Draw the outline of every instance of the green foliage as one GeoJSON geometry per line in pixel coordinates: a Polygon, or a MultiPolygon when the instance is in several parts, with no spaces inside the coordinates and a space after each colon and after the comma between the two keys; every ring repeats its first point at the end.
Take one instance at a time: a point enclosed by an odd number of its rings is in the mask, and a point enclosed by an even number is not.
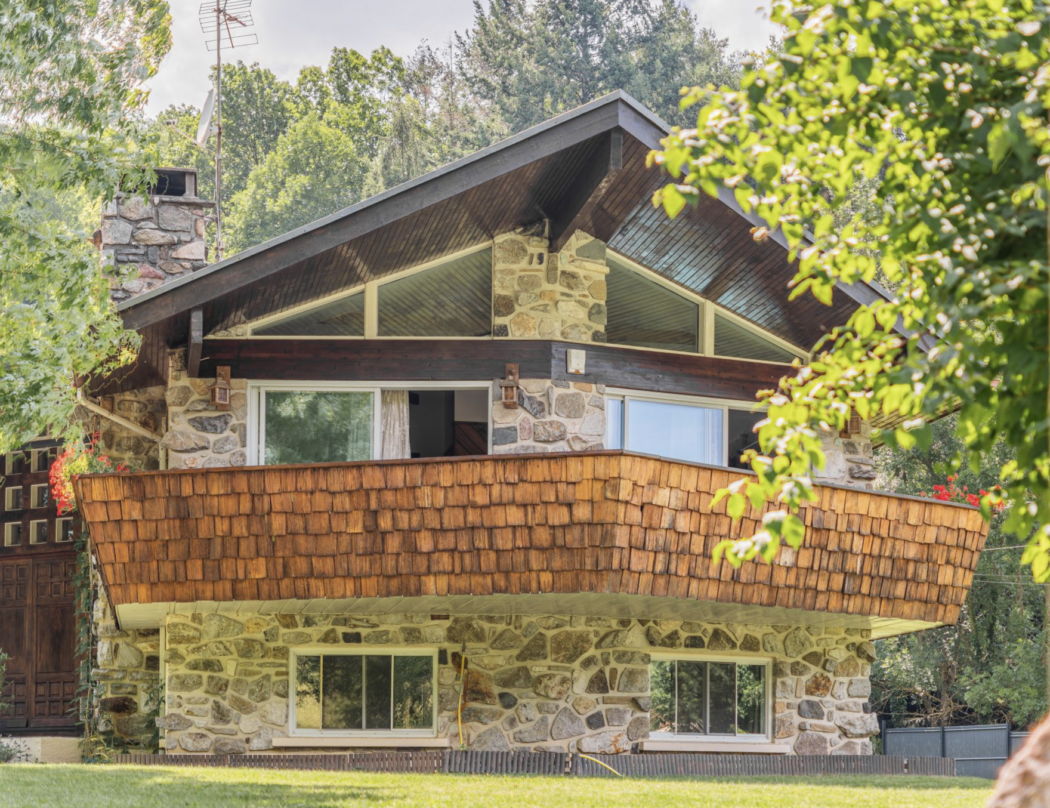
{"type": "Polygon", "coordinates": [[[781,536],[770,526],[784,523],[814,492],[809,470],[824,466],[819,429],[841,429],[852,412],[895,417],[901,425],[882,438],[905,449],[930,442],[929,423],[947,408],[958,407],[957,433],[964,447],[963,464],[975,469],[1000,438],[1015,455],[997,470],[1010,506],[1003,530],[1032,542],[1024,557],[1038,581],[1050,580],[1050,465],[1048,403],[1047,189],[1050,26],[1045,2],[905,0],[861,4],[839,0],[817,7],[798,0],[777,0],[771,18],[787,28],[781,56],[746,72],[738,92],[693,88],[682,103],[700,107],[695,130],[673,134],[653,157],[675,180],[653,198],[673,216],[702,191],[714,195],[722,187],[732,188],[740,205],[765,221],[755,237],[780,229],[799,262],[791,297],[808,294],[830,304],[836,284],[873,280],[880,271],[896,289],[896,297],[863,306],[819,345],[812,361],[767,396],[770,417],[760,428],[761,451],[750,458],[760,496],[756,500],[783,503],[757,536],[722,547],[732,564],[775,553],[781,536]],[[853,188],[874,180],[873,203],[836,222],[853,188]]]}
{"type": "Polygon", "coordinates": [[[727,41],[718,39],[710,29],[698,29],[694,15],[677,0],[663,0],[655,5],[645,0],[545,0],[533,4],[522,0],[496,0],[486,9],[476,0],[473,29],[456,39],[463,56],[461,69],[473,94],[498,110],[512,131],[518,131],[614,90],[624,89],[671,121],[679,121],[678,102],[682,85],[692,83],[735,84],[738,70],[727,50],[727,41]]]}
{"type": "Polygon", "coordinates": [[[230,212],[224,221],[231,253],[274,237],[348,206],[360,199],[366,167],[365,161],[358,155],[352,138],[342,131],[321,121],[315,112],[294,124],[277,142],[260,167],[250,175],[245,189],[230,200],[230,212]]]}
{"type": "Polygon", "coordinates": [[[142,167],[156,164],[148,152],[142,150],[130,117],[145,98],[138,85],[153,72],[170,45],[168,6],[159,0],[124,0],[102,3],[85,0],[6,0],[0,15],[0,187],[0,312],[0,453],[12,450],[45,431],[58,438],[78,431],[72,417],[75,402],[73,381],[131,361],[135,337],[124,332],[120,321],[110,309],[107,281],[99,271],[99,259],[84,237],[82,215],[66,216],[63,205],[74,211],[96,206],[120,187],[136,187],[148,177],[142,167]]]}

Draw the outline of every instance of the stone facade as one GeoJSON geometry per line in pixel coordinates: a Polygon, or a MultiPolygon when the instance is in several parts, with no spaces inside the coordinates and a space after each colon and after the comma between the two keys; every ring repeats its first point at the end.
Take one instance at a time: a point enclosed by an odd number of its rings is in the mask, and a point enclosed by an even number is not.
{"type": "Polygon", "coordinates": [[[168,451],[168,468],[201,468],[225,466],[242,466],[247,464],[247,381],[243,379],[231,379],[230,410],[218,411],[211,406],[210,395],[214,379],[190,378],[179,361],[173,361],[170,382],[166,395],[168,414],[168,430],[160,444],[168,451]]]}
{"type": "MultiPolygon", "coordinates": [[[[159,442],[136,433],[117,422],[91,414],[90,418],[94,419],[100,434],[101,444],[106,454],[115,462],[124,464],[133,470],[155,470],[161,468],[161,455],[159,442]]],[[[111,397],[114,414],[134,423],[159,436],[163,435],[167,421],[167,409],[165,399],[166,388],[161,385],[117,394],[111,397]]]]}
{"type": "Polygon", "coordinates": [[[133,745],[144,745],[155,731],[154,721],[162,698],[160,675],[160,629],[123,630],[118,627],[104,594],[99,589],[94,605],[93,622],[97,638],[92,676],[94,709],[98,717],[98,729],[105,733],[112,733],[133,745]]]}
{"type": "Polygon", "coordinates": [[[537,616],[433,617],[426,615],[331,616],[191,614],[166,617],[166,714],[159,721],[168,751],[232,754],[268,750],[289,731],[289,649],[416,647],[439,651],[437,736],[458,741],[457,707],[463,690],[462,719],[465,745],[472,750],[551,750],[609,753],[629,751],[649,736],[649,666],[652,653],[699,655],[707,652],[773,661],[773,738],[798,754],[869,754],[877,724],[866,702],[873,649],[864,632],[854,630],[723,625],[574,616],[537,616]],[[465,646],[466,673],[459,678],[465,646]]]}
{"type": "Polygon", "coordinates": [[[837,432],[824,432],[821,436],[826,459],[825,469],[813,471],[815,479],[820,482],[832,483],[866,489],[873,489],[877,474],[873,453],[870,422],[862,421],[860,425],[860,431],[844,437],[837,432]]]}
{"type": "Polygon", "coordinates": [[[549,244],[544,225],[496,236],[493,247],[493,337],[553,339],[605,343],[607,273],[604,244],[577,230],[557,256],[548,254],[549,244]]]}
{"type": "Polygon", "coordinates": [[[518,395],[519,408],[506,408],[501,400],[501,392],[497,383],[494,389],[492,411],[492,442],[494,454],[519,453],[544,453],[552,451],[602,450],[606,426],[604,386],[583,382],[570,382],[535,379],[520,380],[518,395]]]}
{"type": "Polygon", "coordinates": [[[147,198],[121,195],[104,207],[99,241],[103,263],[111,275],[111,300],[120,302],[150,290],[166,282],[202,268],[207,264],[206,218],[215,204],[195,197],[153,196],[147,198]]]}

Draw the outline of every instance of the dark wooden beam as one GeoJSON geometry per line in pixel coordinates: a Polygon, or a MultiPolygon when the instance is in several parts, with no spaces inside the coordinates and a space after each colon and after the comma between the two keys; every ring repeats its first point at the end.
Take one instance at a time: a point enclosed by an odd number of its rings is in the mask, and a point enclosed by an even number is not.
{"type": "Polygon", "coordinates": [[[190,318],[187,357],[187,371],[190,378],[197,378],[199,374],[203,341],[203,311],[199,306],[191,311],[190,318]]]}
{"type": "Polygon", "coordinates": [[[560,251],[572,234],[591,218],[605,194],[623,168],[623,129],[617,128],[608,133],[594,155],[569,184],[567,192],[558,200],[557,207],[546,215],[550,223],[550,253],[555,254],[560,251]]]}

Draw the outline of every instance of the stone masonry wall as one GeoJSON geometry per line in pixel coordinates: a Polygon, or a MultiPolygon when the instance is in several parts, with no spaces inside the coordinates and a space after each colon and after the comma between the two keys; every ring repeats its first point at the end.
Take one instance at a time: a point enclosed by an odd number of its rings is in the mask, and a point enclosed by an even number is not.
{"type": "Polygon", "coordinates": [[[843,437],[837,432],[824,432],[821,436],[826,459],[824,471],[814,470],[814,477],[821,482],[833,483],[866,489],[872,489],[877,476],[871,437],[871,426],[869,422],[863,421],[859,432],[843,437]]]}
{"type": "Polygon", "coordinates": [[[375,649],[407,646],[439,650],[437,735],[458,742],[456,714],[462,684],[464,738],[468,748],[478,750],[570,750],[594,753],[628,752],[649,735],[649,666],[652,652],[713,653],[774,660],[774,737],[798,754],[871,753],[868,737],[878,729],[866,703],[872,647],[860,631],[706,624],[588,617],[539,616],[433,617],[424,615],[332,616],[192,614],[166,617],[166,715],[159,720],[168,750],[233,754],[273,749],[273,739],[288,735],[290,647],[375,649]],[[461,652],[465,645],[466,673],[460,683],[461,652]]]}
{"type": "Polygon", "coordinates": [[[104,207],[101,231],[99,235],[103,263],[111,275],[111,300],[121,302],[202,267],[208,262],[205,238],[206,218],[214,204],[194,197],[151,196],[148,200],[138,196],[120,195],[104,207]]]}
{"type": "MultiPolygon", "coordinates": [[[[105,452],[114,462],[123,463],[133,470],[155,470],[160,468],[159,442],[137,434],[118,423],[88,412],[87,417],[93,419],[100,434],[101,444],[105,452]]],[[[117,394],[113,396],[113,413],[159,435],[163,434],[167,419],[167,409],[165,399],[166,388],[161,385],[117,394]]]]}
{"type": "Polygon", "coordinates": [[[117,626],[108,602],[100,588],[95,601],[93,619],[98,639],[92,675],[92,681],[96,691],[95,708],[99,718],[98,727],[101,732],[111,732],[134,745],[140,745],[154,733],[151,705],[160,701],[160,629],[121,630],[117,626]]]}
{"type": "Polygon", "coordinates": [[[604,385],[595,385],[591,383],[526,379],[520,381],[518,396],[519,408],[508,408],[503,405],[498,381],[494,387],[492,413],[492,441],[494,454],[519,453],[543,453],[551,451],[602,450],[606,426],[605,413],[604,385]]]}
{"type": "Polygon", "coordinates": [[[609,271],[604,259],[604,244],[579,231],[571,237],[559,254],[549,256],[544,224],[495,237],[493,252],[493,337],[556,339],[602,343],[606,341],[606,276],[609,271]]]}
{"type": "Polygon", "coordinates": [[[168,468],[199,468],[233,466],[247,465],[247,379],[231,379],[231,408],[227,411],[217,411],[211,406],[210,393],[215,379],[190,378],[179,362],[173,361],[170,382],[166,395],[168,414],[168,430],[160,444],[168,450],[168,468]]]}

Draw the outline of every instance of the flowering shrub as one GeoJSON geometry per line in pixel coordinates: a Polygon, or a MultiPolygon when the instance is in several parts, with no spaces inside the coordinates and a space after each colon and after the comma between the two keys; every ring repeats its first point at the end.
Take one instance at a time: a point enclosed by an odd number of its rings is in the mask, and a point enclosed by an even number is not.
{"type": "Polygon", "coordinates": [[[947,502],[953,502],[967,504],[973,507],[980,507],[983,499],[987,499],[992,511],[1000,511],[1006,506],[1000,497],[1000,488],[997,484],[991,491],[980,489],[978,493],[971,493],[967,486],[956,487],[957,476],[948,476],[946,480],[947,485],[933,485],[933,493],[920,492],[921,496],[947,502]]]}
{"type": "Polygon", "coordinates": [[[97,431],[85,442],[68,446],[57,458],[51,467],[49,478],[53,497],[60,515],[71,513],[76,510],[75,496],[72,485],[74,477],[81,474],[115,471],[121,472],[128,471],[128,467],[121,463],[115,463],[106,455],[101,453],[99,446],[100,437],[97,431]]]}

